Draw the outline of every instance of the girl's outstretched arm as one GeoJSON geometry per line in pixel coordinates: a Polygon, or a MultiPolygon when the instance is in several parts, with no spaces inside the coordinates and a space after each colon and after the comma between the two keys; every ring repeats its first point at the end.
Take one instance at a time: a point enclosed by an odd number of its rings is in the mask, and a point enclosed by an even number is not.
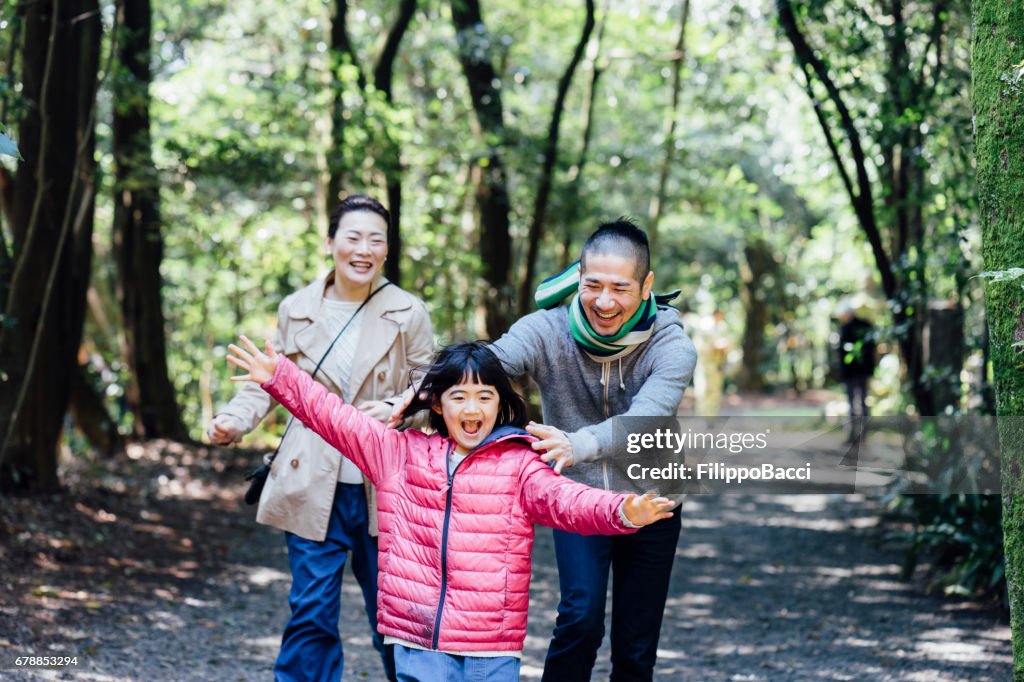
{"type": "Polygon", "coordinates": [[[230,344],[228,361],[244,370],[247,374],[230,377],[234,381],[252,381],[257,383],[296,417],[330,444],[345,453],[376,486],[400,468],[404,458],[406,434],[392,430],[386,430],[382,423],[364,414],[329,391],[285,357],[275,352],[268,341],[265,346],[266,352],[262,352],[244,335],[239,338],[244,348],[230,344]]]}
{"type": "Polygon", "coordinates": [[[672,501],[651,494],[640,496],[633,494],[615,493],[590,487],[559,475],[537,457],[527,465],[521,490],[521,501],[524,508],[534,521],[543,525],[584,535],[629,533],[634,529],[671,516],[672,501]]]}

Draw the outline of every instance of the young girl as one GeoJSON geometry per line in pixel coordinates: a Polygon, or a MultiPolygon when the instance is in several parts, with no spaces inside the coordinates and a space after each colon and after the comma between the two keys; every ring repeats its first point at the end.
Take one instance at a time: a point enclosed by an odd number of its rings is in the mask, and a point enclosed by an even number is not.
{"type": "MultiPolygon", "coordinates": [[[[394,647],[398,680],[517,680],[526,630],[534,523],[585,534],[620,534],[671,516],[669,500],[597,490],[557,475],[528,445],[534,438],[525,432],[526,406],[513,388],[498,359],[482,342],[458,344],[444,348],[428,371],[407,415],[428,407],[434,433],[390,430],[330,393],[266,344],[265,354],[242,335],[244,349],[231,344],[228,360],[248,373],[232,379],[255,382],[329,443],[346,453],[377,487],[380,536],[378,629],[394,647]]],[[[275,461],[274,468],[288,463],[275,461]]]]}

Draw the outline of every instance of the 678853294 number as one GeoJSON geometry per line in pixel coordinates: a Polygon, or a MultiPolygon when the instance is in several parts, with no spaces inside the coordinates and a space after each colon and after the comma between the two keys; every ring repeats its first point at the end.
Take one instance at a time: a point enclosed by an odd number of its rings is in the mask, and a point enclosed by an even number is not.
{"type": "Polygon", "coordinates": [[[78,667],[78,656],[32,656],[16,656],[14,659],[14,667],[78,667]]]}

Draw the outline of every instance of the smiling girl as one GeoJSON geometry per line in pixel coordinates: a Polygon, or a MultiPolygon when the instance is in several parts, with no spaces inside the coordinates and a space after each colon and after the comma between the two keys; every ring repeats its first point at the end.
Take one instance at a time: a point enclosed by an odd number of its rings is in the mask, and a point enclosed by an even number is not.
{"type": "Polygon", "coordinates": [[[443,349],[421,383],[419,397],[407,408],[406,415],[428,408],[434,433],[389,430],[325,390],[267,344],[265,354],[243,335],[243,348],[231,345],[228,360],[248,373],[232,379],[256,382],[310,428],[347,454],[377,487],[379,502],[380,546],[378,629],[394,647],[399,680],[517,680],[526,630],[534,523],[585,534],[623,534],[670,516],[671,502],[666,499],[600,491],[559,476],[529,447],[534,438],[522,429],[527,421],[525,404],[514,390],[498,358],[481,342],[457,344],[443,349]]]}

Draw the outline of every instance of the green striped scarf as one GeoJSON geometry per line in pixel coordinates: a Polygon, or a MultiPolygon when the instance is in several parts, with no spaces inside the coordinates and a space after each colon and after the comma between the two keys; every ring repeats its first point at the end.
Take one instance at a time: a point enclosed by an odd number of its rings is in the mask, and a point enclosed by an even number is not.
{"type": "Polygon", "coordinates": [[[649,295],[615,334],[606,336],[598,334],[589,323],[579,296],[579,260],[562,272],[543,281],[535,293],[535,301],[541,309],[550,309],[555,307],[571,293],[576,292],[569,304],[568,318],[571,335],[581,349],[598,362],[604,362],[624,357],[650,338],[653,332],[654,323],[659,307],[669,308],[668,302],[680,294],[679,290],[663,295],[649,295]]]}

